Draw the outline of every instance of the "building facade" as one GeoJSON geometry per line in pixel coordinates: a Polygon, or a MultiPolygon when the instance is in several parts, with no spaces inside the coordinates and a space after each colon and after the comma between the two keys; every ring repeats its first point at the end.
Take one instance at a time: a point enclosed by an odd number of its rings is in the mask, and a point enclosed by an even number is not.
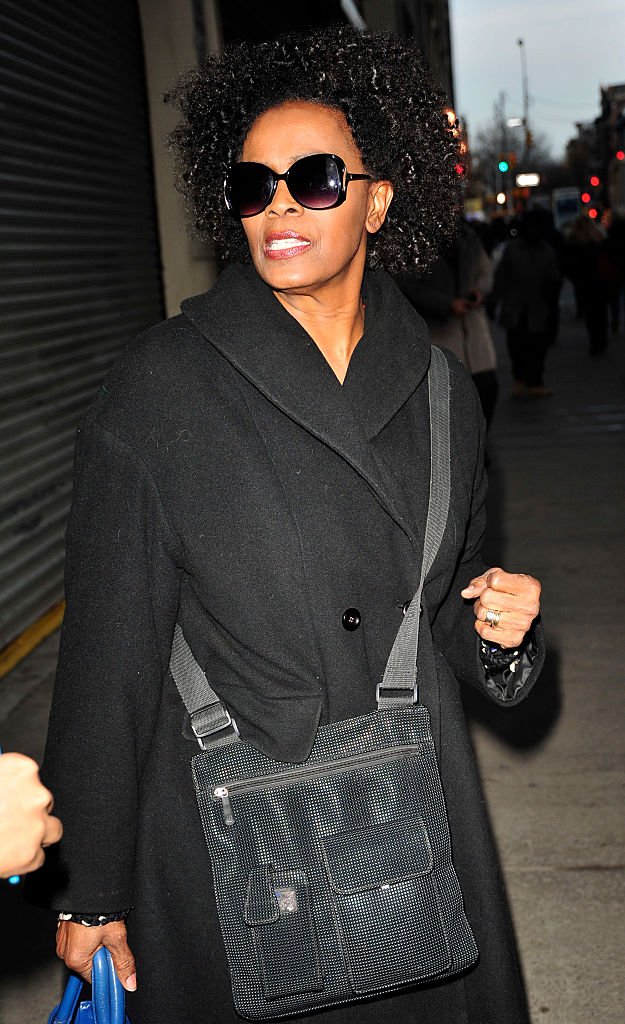
{"type": "Polygon", "coordinates": [[[595,119],[577,124],[577,135],[567,143],[566,160],[580,188],[587,191],[591,198],[591,204],[600,211],[607,209],[617,216],[625,218],[625,83],[601,87],[599,99],[600,113],[595,119]],[[598,179],[599,185],[592,184],[598,179]]]}

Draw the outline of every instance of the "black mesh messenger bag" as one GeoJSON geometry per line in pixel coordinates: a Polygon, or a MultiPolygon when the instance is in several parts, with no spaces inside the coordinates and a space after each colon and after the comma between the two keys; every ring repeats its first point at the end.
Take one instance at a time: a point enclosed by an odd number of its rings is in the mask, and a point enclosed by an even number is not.
{"type": "Polygon", "coordinates": [[[449,391],[448,365],[440,350],[434,348],[428,377],[431,439],[430,497],[419,588],[404,618],[377,691],[377,712],[321,726],[308,759],[299,765],[271,760],[239,737],[234,721],[207,681],[180,629],[176,625],[170,668],[202,750],[192,758],[192,770],[203,829],[210,854],[217,905],[237,1014],[252,1020],[285,1017],[451,976],[473,965],[478,955],[452,861],[447,815],[427,709],[418,703],[417,664],[419,630],[430,630],[426,609],[421,607],[422,589],[440,544],[448,514],[450,490],[449,391]]]}

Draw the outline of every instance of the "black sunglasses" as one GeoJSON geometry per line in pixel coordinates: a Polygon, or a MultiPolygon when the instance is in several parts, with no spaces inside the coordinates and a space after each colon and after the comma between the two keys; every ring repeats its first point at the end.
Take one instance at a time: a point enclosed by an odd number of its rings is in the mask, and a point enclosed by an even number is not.
{"type": "Polygon", "coordinates": [[[275,194],[279,181],[284,180],[291,195],[298,204],[308,209],[325,210],[337,207],[345,201],[348,183],[354,180],[372,180],[370,175],[348,173],[343,159],[331,154],[315,154],[298,159],[284,174],[278,174],[264,164],[253,162],[241,162],[232,164],[227,172],[224,184],[224,197],[227,208],[236,219],[258,215],[270,204],[275,194]]]}

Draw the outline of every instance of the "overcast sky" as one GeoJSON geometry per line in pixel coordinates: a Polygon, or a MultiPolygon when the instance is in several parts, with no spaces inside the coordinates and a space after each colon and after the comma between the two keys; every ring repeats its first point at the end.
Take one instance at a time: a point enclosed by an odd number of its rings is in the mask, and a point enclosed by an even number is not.
{"type": "Polygon", "coordinates": [[[524,38],[527,60],[530,97],[530,124],[534,130],[544,132],[550,139],[554,156],[561,155],[567,140],[576,134],[575,122],[595,118],[599,112],[599,86],[625,82],[625,0],[450,0],[456,110],[467,122],[472,134],[491,119],[493,104],[502,89],[506,94],[506,112],[509,117],[522,115],[521,63],[517,39],[524,38]]]}

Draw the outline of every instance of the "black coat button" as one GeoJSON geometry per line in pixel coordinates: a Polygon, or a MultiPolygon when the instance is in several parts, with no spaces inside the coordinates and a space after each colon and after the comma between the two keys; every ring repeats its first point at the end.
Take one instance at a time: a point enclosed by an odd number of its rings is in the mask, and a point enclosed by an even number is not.
{"type": "Polygon", "coordinates": [[[348,631],[353,631],[357,629],[361,622],[361,615],[358,609],[354,608],[347,608],[343,614],[342,619],[342,626],[348,631]]]}

